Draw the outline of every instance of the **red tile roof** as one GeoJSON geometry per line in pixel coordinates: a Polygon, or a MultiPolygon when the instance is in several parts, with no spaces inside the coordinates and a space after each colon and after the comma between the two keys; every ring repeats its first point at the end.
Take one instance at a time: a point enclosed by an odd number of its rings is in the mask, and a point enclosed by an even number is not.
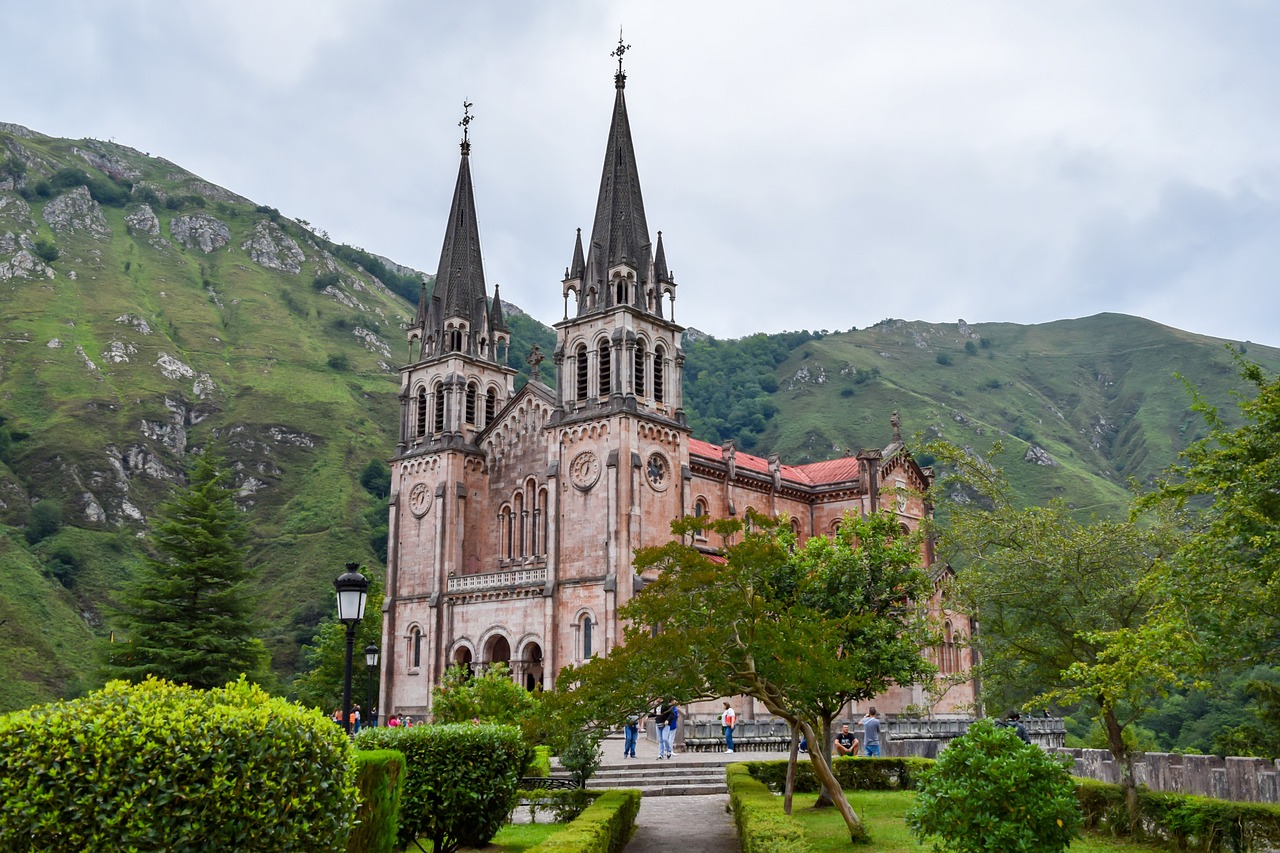
{"type": "MultiPolygon", "coordinates": [[[[858,460],[852,456],[798,466],[780,464],[780,473],[783,480],[810,486],[831,484],[850,481],[857,478],[859,470],[858,460]]],[[[769,475],[769,463],[766,459],[739,451],[735,455],[735,463],[739,468],[769,475]]],[[[724,453],[722,447],[695,439],[690,439],[690,454],[716,461],[723,461],[724,453]]]]}

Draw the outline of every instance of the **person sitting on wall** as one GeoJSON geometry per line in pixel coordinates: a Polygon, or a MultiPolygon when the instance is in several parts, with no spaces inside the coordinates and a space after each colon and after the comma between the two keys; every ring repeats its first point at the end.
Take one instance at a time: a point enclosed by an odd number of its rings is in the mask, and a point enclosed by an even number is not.
{"type": "Polygon", "coordinates": [[[851,731],[848,724],[844,724],[841,731],[835,736],[835,752],[837,756],[856,756],[858,753],[859,741],[855,734],[851,731]]]}

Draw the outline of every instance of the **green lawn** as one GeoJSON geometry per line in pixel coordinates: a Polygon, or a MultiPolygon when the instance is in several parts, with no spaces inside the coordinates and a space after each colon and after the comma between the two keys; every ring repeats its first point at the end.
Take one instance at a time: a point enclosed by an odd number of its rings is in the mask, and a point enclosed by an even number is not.
{"type": "MultiPolygon", "coordinates": [[[[878,853],[920,853],[931,848],[919,844],[910,833],[902,818],[915,796],[909,792],[884,792],[846,791],[854,810],[865,824],[872,839],[872,846],[864,849],[878,853]]],[[[792,816],[802,823],[815,853],[835,852],[848,853],[851,849],[845,825],[836,809],[812,810],[817,794],[795,794],[792,816]]],[[[1134,843],[1097,835],[1087,834],[1069,848],[1074,853],[1115,853],[1121,851],[1148,853],[1169,848],[1134,843]]]]}
{"type": "MultiPolygon", "coordinates": [[[[505,824],[489,845],[481,848],[463,847],[458,849],[462,853],[469,851],[484,851],[484,853],[520,853],[541,843],[553,834],[564,828],[565,824],[547,823],[537,824],[505,824]]],[[[433,851],[433,846],[430,840],[423,838],[419,842],[425,851],[433,851]]],[[[417,848],[411,846],[405,853],[416,853],[417,848]]]]}

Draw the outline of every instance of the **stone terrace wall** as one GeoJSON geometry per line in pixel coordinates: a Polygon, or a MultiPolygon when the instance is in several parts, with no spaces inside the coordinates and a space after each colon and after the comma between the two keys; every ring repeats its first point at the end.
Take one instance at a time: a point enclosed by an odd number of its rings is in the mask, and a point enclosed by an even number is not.
{"type": "MultiPolygon", "coordinates": [[[[1203,796],[1240,802],[1280,803],[1280,762],[1256,758],[1144,753],[1135,760],[1135,776],[1137,783],[1153,790],[1203,796]]],[[[1049,752],[1072,757],[1074,761],[1073,775],[1116,784],[1120,781],[1119,769],[1107,750],[1054,748],[1049,752]]]]}

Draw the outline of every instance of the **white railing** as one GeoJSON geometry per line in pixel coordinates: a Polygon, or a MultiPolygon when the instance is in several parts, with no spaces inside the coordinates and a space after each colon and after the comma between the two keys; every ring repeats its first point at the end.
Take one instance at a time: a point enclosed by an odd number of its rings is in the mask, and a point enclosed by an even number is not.
{"type": "Polygon", "coordinates": [[[547,567],[541,567],[448,577],[447,593],[471,592],[495,589],[502,589],[535,585],[545,585],[547,578],[547,567]]]}

